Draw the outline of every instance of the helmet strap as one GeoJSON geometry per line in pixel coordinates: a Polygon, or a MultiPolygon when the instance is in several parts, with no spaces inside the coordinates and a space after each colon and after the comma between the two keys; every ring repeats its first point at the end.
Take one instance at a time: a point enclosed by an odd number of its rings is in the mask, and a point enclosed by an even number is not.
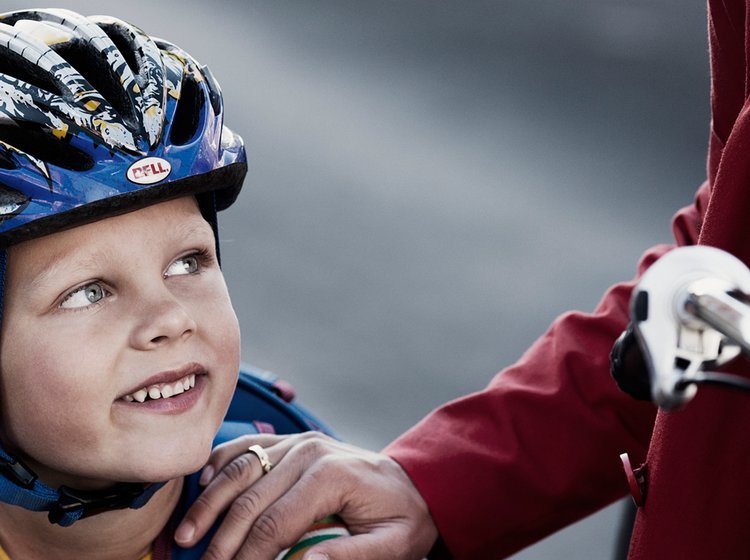
{"type": "Polygon", "coordinates": [[[51,523],[68,526],[80,519],[111,510],[129,508],[137,509],[145,505],[148,501],[165,483],[119,483],[109,488],[96,491],[79,490],[64,486],[54,489],[40,482],[34,472],[21,461],[13,457],[0,447],[0,500],[9,504],[19,506],[32,511],[48,511],[48,517],[51,523]]]}

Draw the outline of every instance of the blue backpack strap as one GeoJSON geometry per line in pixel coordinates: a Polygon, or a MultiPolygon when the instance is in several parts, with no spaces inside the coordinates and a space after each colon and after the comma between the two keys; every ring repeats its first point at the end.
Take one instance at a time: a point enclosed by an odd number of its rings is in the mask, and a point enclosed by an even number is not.
{"type": "Polygon", "coordinates": [[[327,425],[296,402],[294,392],[289,385],[273,373],[243,364],[240,372],[236,391],[224,420],[233,421],[255,421],[269,423],[274,429],[275,433],[282,434],[296,433],[313,430],[322,432],[335,437],[332,431],[327,425]]]}
{"type": "MultiPolygon", "coordinates": [[[[289,388],[273,374],[243,365],[236,390],[224,421],[214,441],[214,446],[244,435],[257,434],[264,430],[263,426],[272,426],[274,433],[285,434],[314,430],[323,432],[333,436],[331,430],[317,418],[295,402],[289,388]]],[[[203,489],[198,483],[200,471],[185,478],[181,501],[172,517],[171,529],[167,531],[171,553],[168,557],[171,560],[198,560],[206,549],[223,518],[219,519],[205,537],[189,550],[176,546],[171,536],[178,523],[203,489]]],[[[161,555],[156,552],[161,547],[157,541],[153,560],[161,560],[161,555]]]]}

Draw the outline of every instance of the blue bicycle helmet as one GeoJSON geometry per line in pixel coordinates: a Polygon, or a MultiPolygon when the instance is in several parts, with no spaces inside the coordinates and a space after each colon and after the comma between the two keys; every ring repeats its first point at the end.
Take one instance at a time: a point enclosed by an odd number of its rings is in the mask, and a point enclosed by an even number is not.
{"type": "Polygon", "coordinates": [[[210,71],[177,46],[151,37],[132,25],[110,17],[84,17],[67,10],[22,10],[0,15],[0,247],[187,194],[214,193],[216,211],[228,207],[237,197],[247,168],[242,139],[223,126],[222,94],[210,71]]]}
{"type": "MultiPolygon", "coordinates": [[[[6,248],[13,244],[192,193],[217,235],[216,212],[230,206],[239,193],[247,168],[243,140],[223,125],[222,91],[208,69],[175,45],[149,36],[137,28],[112,17],[85,17],[67,10],[49,9],[18,11],[0,14],[0,310],[6,248]]],[[[82,517],[110,509],[143,506],[160,485],[121,484],[102,492],[85,492],[63,487],[54,489],[42,484],[24,464],[0,448],[0,500],[36,511],[49,511],[50,521],[67,526],[82,517]]]]}

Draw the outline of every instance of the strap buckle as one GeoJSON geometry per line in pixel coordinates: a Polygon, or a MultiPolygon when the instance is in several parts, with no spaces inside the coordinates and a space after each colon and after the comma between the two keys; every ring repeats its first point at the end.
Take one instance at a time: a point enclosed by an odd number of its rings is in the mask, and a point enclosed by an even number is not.
{"type": "Polygon", "coordinates": [[[15,483],[27,489],[31,488],[37,479],[37,475],[26,465],[19,459],[11,458],[6,458],[0,455],[0,470],[8,478],[15,483]]]}
{"type": "Polygon", "coordinates": [[[48,516],[51,523],[58,523],[67,513],[79,510],[83,511],[81,519],[95,514],[114,509],[121,509],[129,507],[134,500],[143,494],[149,484],[133,483],[121,483],[106,489],[97,491],[87,491],[74,489],[63,485],[58,489],[60,496],[59,500],[51,506],[48,516]]]}

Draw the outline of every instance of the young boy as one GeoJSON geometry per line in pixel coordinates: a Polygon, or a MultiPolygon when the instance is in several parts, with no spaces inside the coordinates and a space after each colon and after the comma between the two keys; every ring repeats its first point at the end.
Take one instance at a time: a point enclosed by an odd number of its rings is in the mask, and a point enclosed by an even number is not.
{"type": "MultiPolygon", "coordinates": [[[[86,18],[65,10],[27,10],[0,15],[0,258],[2,307],[0,343],[0,558],[158,559],[170,557],[173,512],[184,497],[184,477],[204,466],[233,394],[239,370],[239,328],[219,265],[216,212],[230,206],[239,192],[247,168],[242,140],[223,125],[222,96],[209,71],[180,49],[111,17],[86,18]]],[[[247,460],[264,460],[262,449],[247,460]]]]}

